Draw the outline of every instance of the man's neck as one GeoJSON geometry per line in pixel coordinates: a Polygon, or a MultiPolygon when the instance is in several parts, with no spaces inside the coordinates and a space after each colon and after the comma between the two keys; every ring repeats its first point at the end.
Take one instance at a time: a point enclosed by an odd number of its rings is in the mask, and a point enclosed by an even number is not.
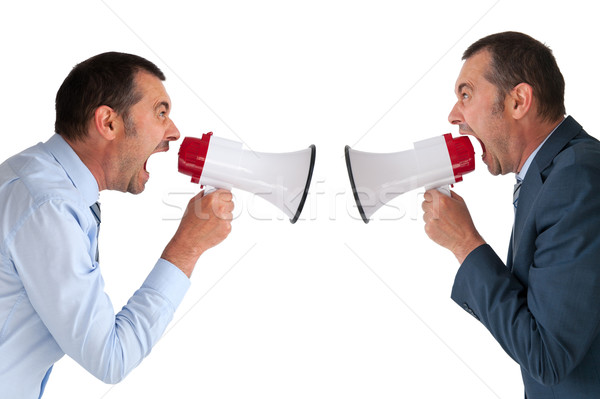
{"type": "Polygon", "coordinates": [[[536,125],[529,130],[529,138],[527,141],[521,156],[521,160],[515,173],[521,174],[523,167],[534,152],[536,152],[539,148],[556,128],[564,121],[565,116],[560,119],[552,122],[547,122],[536,125]]]}
{"type": "Polygon", "coordinates": [[[105,174],[102,166],[100,154],[101,151],[93,148],[94,146],[89,138],[82,139],[73,141],[63,136],[63,138],[69,145],[93,175],[98,185],[99,191],[101,191],[107,188],[105,174]]]}
{"type": "Polygon", "coordinates": [[[533,158],[537,153],[543,144],[556,129],[565,119],[563,116],[560,120],[543,124],[539,126],[532,136],[524,150],[518,170],[515,172],[519,178],[524,179],[527,170],[533,158]]]}

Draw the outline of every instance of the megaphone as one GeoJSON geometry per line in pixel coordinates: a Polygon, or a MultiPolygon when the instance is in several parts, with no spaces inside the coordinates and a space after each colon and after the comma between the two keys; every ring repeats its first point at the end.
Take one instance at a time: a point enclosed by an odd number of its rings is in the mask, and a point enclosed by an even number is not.
{"type": "Polygon", "coordinates": [[[307,149],[295,152],[281,153],[265,153],[250,151],[242,149],[243,143],[213,136],[210,132],[202,135],[202,138],[186,137],[180,147],[178,157],[178,171],[192,177],[191,181],[205,186],[228,189],[236,188],[253,193],[272,203],[284,212],[290,219],[291,223],[295,223],[298,219],[305,203],[312,176],[315,160],[316,148],[313,144],[307,149]]]}
{"type": "Polygon", "coordinates": [[[368,223],[372,215],[383,205],[399,195],[419,187],[424,187],[428,190],[436,188],[445,194],[450,196],[449,185],[462,181],[462,176],[473,171],[475,167],[474,150],[470,140],[465,136],[454,138],[449,134],[419,141],[414,143],[414,149],[392,153],[372,153],[353,150],[348,146],[345,147],[345,154],[346,164],[353,193],[360,215],[364,222],[368,223]]]}

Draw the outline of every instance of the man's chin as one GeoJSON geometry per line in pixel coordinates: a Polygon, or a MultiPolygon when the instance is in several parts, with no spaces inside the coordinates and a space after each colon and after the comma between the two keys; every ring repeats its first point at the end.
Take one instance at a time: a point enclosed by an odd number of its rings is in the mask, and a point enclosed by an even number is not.
{"type": "Polygon", "coordinates": [[[136,187],[131,187],[126,191],[129,193],[135,195],[141,194],[144,191],[145,187],[140,187],[142,188],[136,187]]]}
{"type": "Polygon", "coordinates": [[[136,195],[141,193],[145,190],[145,186],[149,178],[149,173],[143,169],[139,172],[136,179],[132,179],[129,184],[127,188],[126,192],[136,195]]]}
{"type": "Polygon", "coordinates": [[[485,159],[483,160],[487,167],[490,174],[494,176],[497,176],[501,174],[505,174],[506,173],[502,173],[501,169],[499,166],[492,163],[488,163],[485,159]]]}

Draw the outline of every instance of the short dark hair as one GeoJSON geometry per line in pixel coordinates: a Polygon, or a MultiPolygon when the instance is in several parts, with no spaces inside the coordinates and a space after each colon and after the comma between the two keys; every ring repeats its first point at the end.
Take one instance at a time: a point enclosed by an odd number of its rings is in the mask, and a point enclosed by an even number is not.
{"type": "Polygon", "coordinates": [[[162,71],[153,63],[141,57],[130,54],[115,52],[107,52],[92,57],[76,65],[67,76],[57,92],[55,104],[56,109],[55,132],[67,139],[75,141],[85,138],[87,133],[88,124],[97,108],[103,105],[111,107],[120,115],[127,119],[129,109],[141,99],[141,93],[136,89],[135,78],[138,71],[145,71],[164,81],[165,77],[162,71]]]}
{"type": "Polygon", "coordinates": [[[486,73],[485,78],[497,87],[499,94],[503,99],[516,86],[521,83],[526,83],[532,86],[534,95],[538,102],[538,115],[544,121],[552,121],[562,118],[565,114],[564,98],[565,82],[551,49],[544,44],[525,34],[517,32],[504,32],[487,36],[472,44],[463,54],[463,61],[481,51],[488,50],[492,58],[490,70],[486,73]]]}

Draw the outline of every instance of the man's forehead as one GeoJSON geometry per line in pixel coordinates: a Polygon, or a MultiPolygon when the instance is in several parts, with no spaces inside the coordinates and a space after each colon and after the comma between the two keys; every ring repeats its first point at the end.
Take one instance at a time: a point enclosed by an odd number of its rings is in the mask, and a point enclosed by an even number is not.
{"type": "Polygon", "coordinates": [[[150,101],[156,105],[157,104],[166,103],[169,108],[171,101],[161,80],[152,74],[144,71],[139,71],[136,76],[136,85],[138,90],[142,93],[143,97],[146,101],[150,101]]]}
{"type": "Polygon", "coordinates": [[[488,69],[491,58],[491,56],[487,50],[482,50],[465,60],[455,84],[455,88],[458,92],[461,88],[468,87],[472,89],[474,85],[482,79],[483,79],[488,69]]]}

